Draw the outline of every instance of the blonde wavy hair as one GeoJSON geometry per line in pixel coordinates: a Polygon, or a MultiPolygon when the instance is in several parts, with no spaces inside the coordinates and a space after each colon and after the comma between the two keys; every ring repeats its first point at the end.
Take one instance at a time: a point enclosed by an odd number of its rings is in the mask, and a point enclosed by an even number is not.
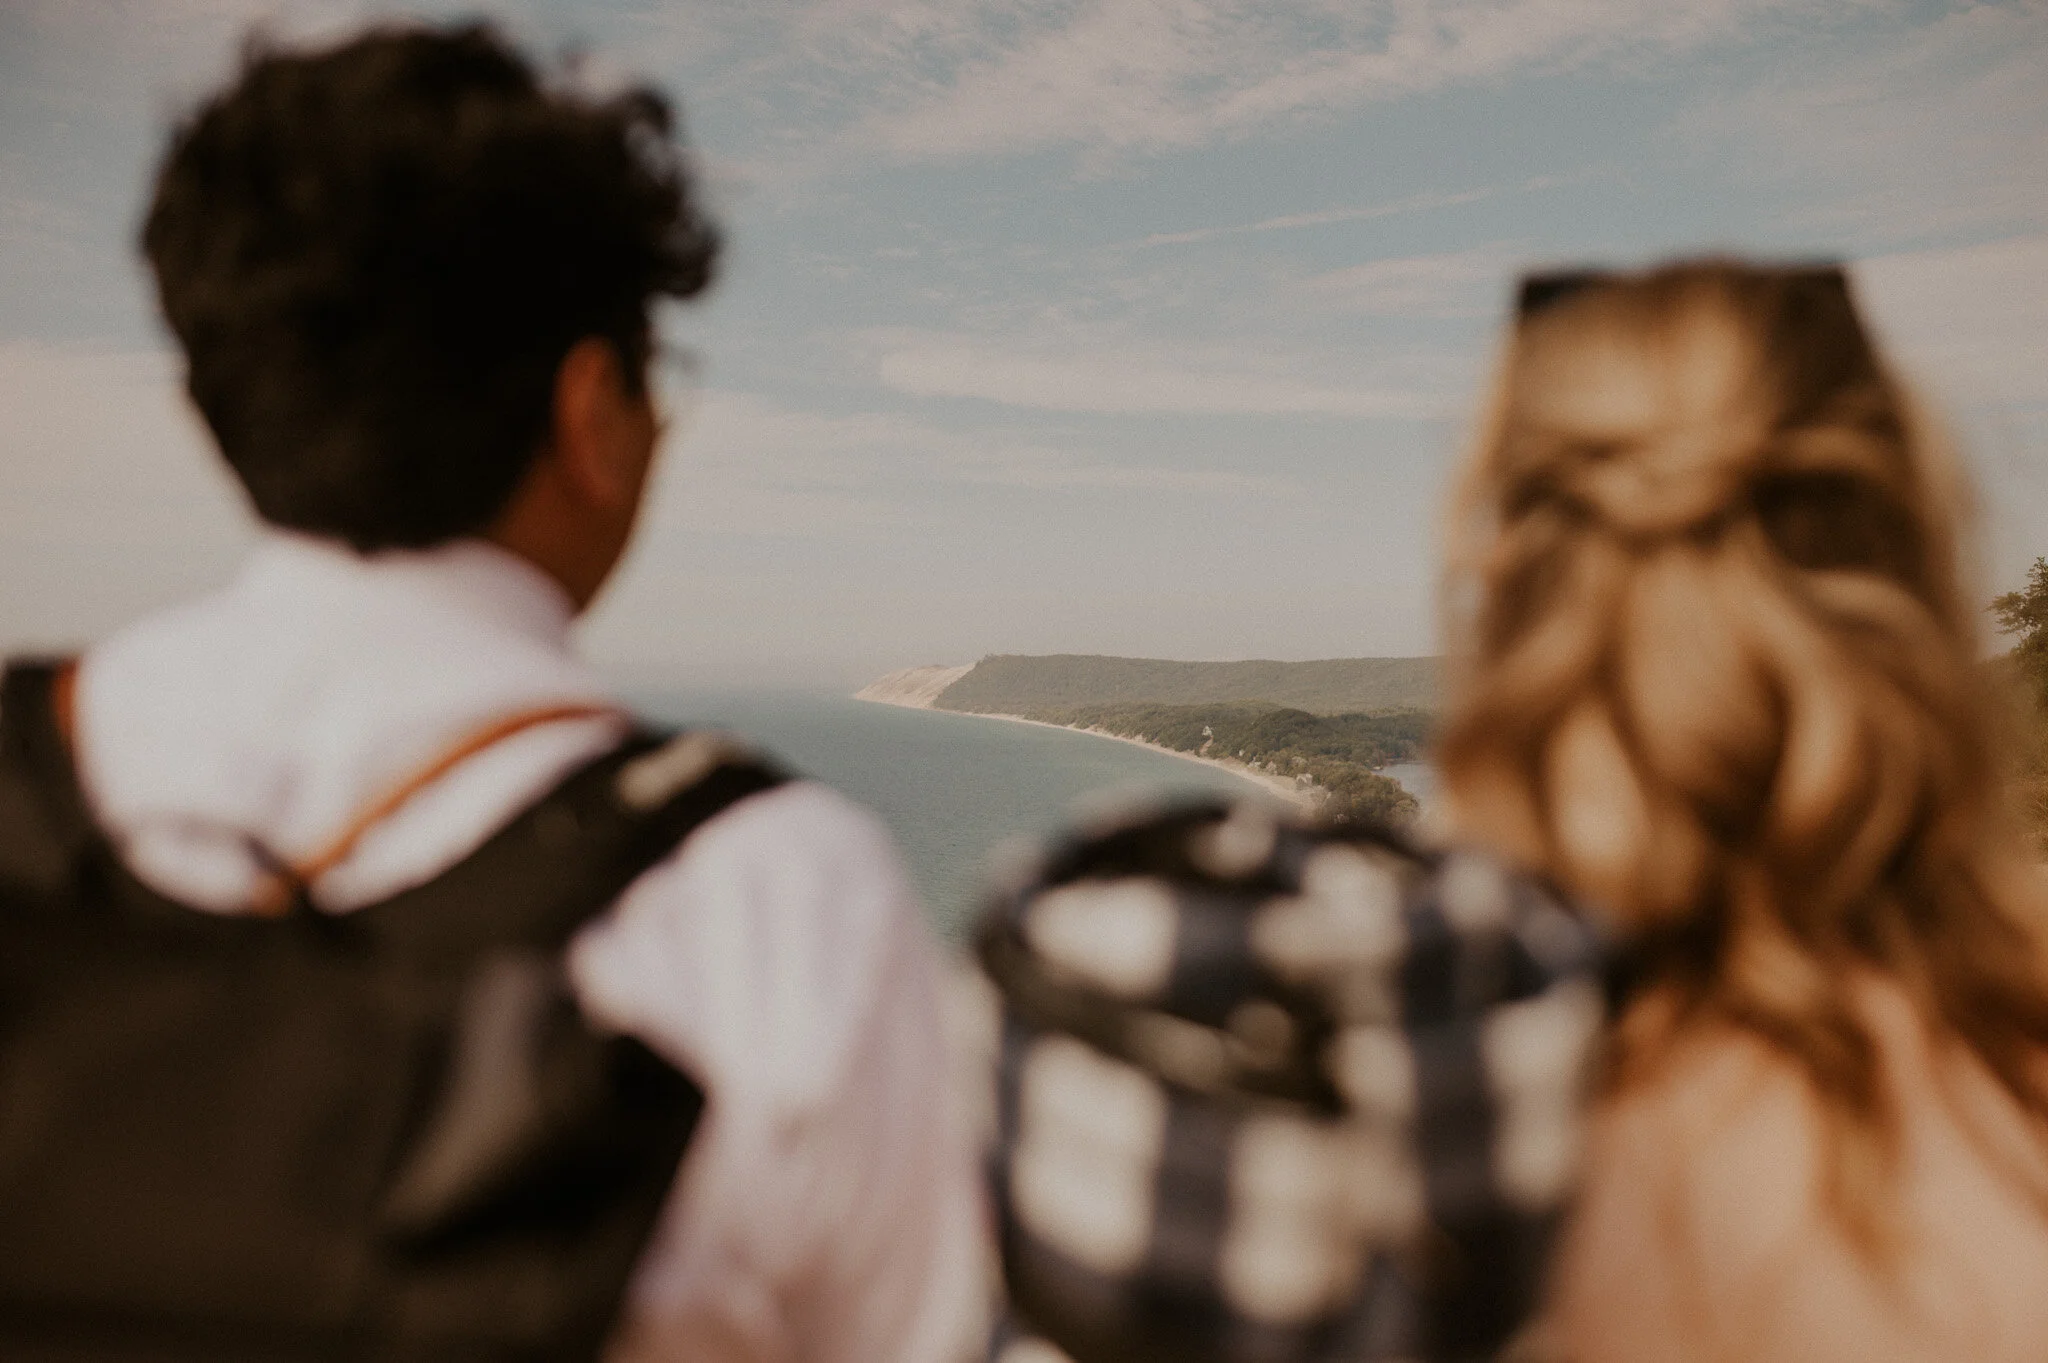
{"type": "Polygon", "coordinates": [[[1967,1046],[2019,1105],[2048,1132],[2048,951],[2037,877],[2002,815],[2003,793],[1971,606],[1958,577],[1961,488],[1951,463],[1890,376],[1859,320],[1842,273],[1705,260],[1630,276],[1530,281],[1494,400],[1453,506],[1447,600],[1454,690],[1437,754],[1457,828],[1491,842],[1609,914],[1633,946],[1642,1000],[1619,1035],[1618,1083],[1644,1072],[1690,1023],[1709,1017],[1759,1036],[1804,1073],[1826,1119],[1828,1201],[1867,1242],[1895,1143],[1874,1043],[1843,988],[1857,970],[1878,972],[1906,990],[1938,1034],[1967,1046]]]}

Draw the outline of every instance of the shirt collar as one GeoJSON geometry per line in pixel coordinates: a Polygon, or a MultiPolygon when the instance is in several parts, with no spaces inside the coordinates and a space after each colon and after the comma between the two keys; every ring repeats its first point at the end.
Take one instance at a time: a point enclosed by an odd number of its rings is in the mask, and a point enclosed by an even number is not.
{"type": "Polygon", "coordinates": [[[553,648],[566,650],[577,612],[567,590],[530,561],[483,539],[465,538],[422,549],[391,549],[362,554],[335,540],[273,529],[264,531],[239,580],[242,589],[264,595],[272,591],[357,594],[433,603],[464,616],[488,621],[553,648]]]}

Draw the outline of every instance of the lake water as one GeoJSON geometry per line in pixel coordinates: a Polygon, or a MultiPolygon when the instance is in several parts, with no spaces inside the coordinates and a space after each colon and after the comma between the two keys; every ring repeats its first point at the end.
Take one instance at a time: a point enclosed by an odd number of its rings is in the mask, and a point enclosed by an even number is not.
{"type": "MultiPolygon", "coordinates": [[[[970,928],[988,854],[1007,838],[1044,836],[1072,817],[1077,804],[1142,792],[1221,792],[1234,796],[1259,795],[1256,785],[1222,770],[1128,744],[1075,732],[942,712],[914,710],[808,693],[672,693],[636,697],[644,714],[674,724],[721,727],[749,736],[803,774],[831,784],[877,812],[893,829],[938,933],[958,943],[970,928]]],[[[1410,764],[1388,771],[1425,800],[1429,794],[1427,769],[1410,764]]]]}

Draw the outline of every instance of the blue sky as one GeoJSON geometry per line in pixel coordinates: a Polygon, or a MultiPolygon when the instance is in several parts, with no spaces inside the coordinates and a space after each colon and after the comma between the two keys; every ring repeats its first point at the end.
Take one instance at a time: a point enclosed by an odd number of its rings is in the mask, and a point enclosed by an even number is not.
{"type": "MultiPolygon", "coordinates": [[[[1509,281],[1531,264],[1638,261],[1710,248],[1853,259],[1859,292],[1902,366],[1962,435],[1983,500],[1983,587],[2009,586],[2048,544],[2048,2],[1952,5],[1882,0],[1335,0],[1059,0],[590,3],[484,6],[537,52],[582,51],[579,79],[601,86],[644,76],[676,93],[732,253],[716,296],[667,320],[703,362],[693,419],[670,446],[642,542],[584,632],[590,651],[625,672],[711,682],[841,684],[896,666],[1008,652],[1092,651],[1179,657],[1312,657],[1432,651],[1436,507],[1485,376],[1509,281]]],[[[330,36],[370,17],[476,9],[198,0],[0,0],[0,647],[77,642],[229,575],[251,531],[187,410],[130,241],[169,118],[225,74],[252,23],[288,39],[330,36]]]]}

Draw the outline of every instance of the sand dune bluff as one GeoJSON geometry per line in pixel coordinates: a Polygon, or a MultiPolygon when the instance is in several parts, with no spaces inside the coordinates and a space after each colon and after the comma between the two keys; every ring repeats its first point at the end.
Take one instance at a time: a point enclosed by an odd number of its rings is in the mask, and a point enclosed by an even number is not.
{"type": "Polygon", "coordinates": [[[973,668],[973,664],[955,666],[929,665],[904,669],[887,674],[855,693],[855,699],[916,708],[932,708],[938,696],[973,668]]]}

